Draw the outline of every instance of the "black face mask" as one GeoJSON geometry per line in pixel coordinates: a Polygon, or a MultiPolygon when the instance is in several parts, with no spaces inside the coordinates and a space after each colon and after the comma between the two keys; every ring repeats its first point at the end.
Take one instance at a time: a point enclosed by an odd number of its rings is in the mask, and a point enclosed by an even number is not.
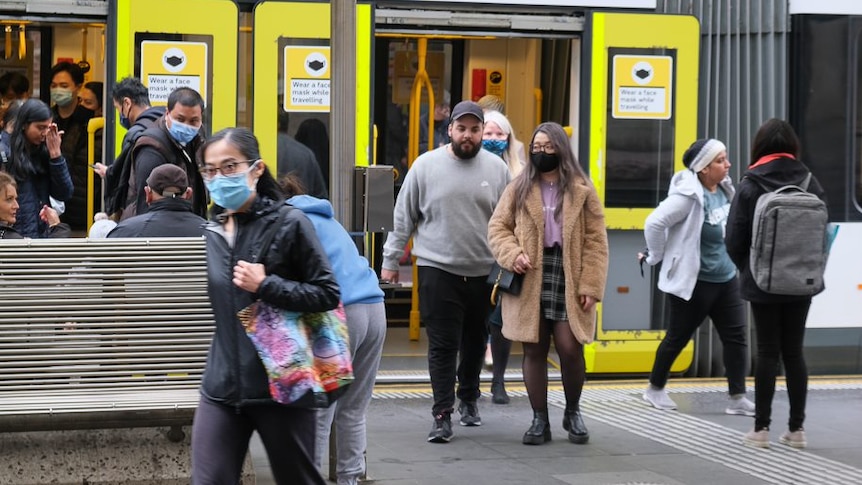
{"type": "Polygon", "coordinates": [[[559,157],[556,153],[552,154],[548,154],[544,152],[539,152],[537,153],[531,153],[530,158],[532,165],[540,172],[544,173],[553,171],[559,167],[559,157]]]}

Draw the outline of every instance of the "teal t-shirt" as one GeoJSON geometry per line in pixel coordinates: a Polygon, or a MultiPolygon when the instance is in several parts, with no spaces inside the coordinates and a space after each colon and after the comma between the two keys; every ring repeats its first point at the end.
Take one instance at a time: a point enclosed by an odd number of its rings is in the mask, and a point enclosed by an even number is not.
{"type": "Polygon", "coordinates": [[[704,190],[704,208],[705,216],[701,234],[701,247],[700,268],[698,276],[698,280],[714,283],[723,283],[732,279],[736,273],[736,268],[727,253],[724,239],[727,220],[730,206],[730,202],[723,190],[719,188],[713,193],[704,190]]]}

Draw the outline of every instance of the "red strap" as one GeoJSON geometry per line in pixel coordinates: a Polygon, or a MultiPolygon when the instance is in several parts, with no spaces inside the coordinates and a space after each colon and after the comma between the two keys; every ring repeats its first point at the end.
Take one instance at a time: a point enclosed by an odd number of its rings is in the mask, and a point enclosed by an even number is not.
{"type": "Polygon", "coordinates": [[[776,159],[781,158],[789,158],[794,160],[796,159],[794,155],[789,153],[776,153],[762,157],[753,164],[748,167],[750,169],[756,168],[757,166],[764,165],[776,159]]]}

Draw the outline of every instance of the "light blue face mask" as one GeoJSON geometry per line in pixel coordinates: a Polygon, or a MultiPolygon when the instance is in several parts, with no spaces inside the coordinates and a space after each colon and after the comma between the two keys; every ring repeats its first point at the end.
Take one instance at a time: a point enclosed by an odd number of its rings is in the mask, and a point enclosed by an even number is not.
{"type": "Polygon", "coordinates": [[[175,120],[171,119],[171,124],[168,129],[169,133],[180,145],[184,146],[194,139],[198,133],[200,128],[179,122],[175,120]]]}
{"type": "Polygon", "coordinates": [[[498,156],[502,157],[504,153],[508,147],[508,140],[501,140],[483,139],[482,144],[485,149],[493,153],[498,156]]]}
{"type": "Polygon", "coordinates": [[[71,89],[59,88],[51,88],[50,91],[50,96],[52,101],[57,105],[61,107],[68,106],[72,102],[73,98],[73,92],[71,89]]]}
{"type": "Polygon", "coordinates": [[[252,189],[248,184],[247,175],[260,161],[253,162],[247,170],[229,175],[216,174],[212,179],[205,180],[205,184],[215,204],[216,204],[226,209],[236,211],[242,207],[252,194],[252,189]]]}

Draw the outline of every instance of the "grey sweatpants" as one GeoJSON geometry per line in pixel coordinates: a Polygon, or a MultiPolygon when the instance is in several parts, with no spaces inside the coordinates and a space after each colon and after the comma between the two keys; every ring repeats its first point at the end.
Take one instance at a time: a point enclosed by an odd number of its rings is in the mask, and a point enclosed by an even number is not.
{"type": "Polygon", "coordinates": [[[366,412],[371,399],[386,334],[386,316],[384,302],[370,304],[353,304],[345,307],[353,367],[354,381],[345,393],[330,408],[318,410],[315,462],[319,469],[329,446],[329,436],[333,421],[335,425],[337,458],[336,471],[338,485],[354,485],[365,470],[364,454],[366,449],[366,412]]]}

